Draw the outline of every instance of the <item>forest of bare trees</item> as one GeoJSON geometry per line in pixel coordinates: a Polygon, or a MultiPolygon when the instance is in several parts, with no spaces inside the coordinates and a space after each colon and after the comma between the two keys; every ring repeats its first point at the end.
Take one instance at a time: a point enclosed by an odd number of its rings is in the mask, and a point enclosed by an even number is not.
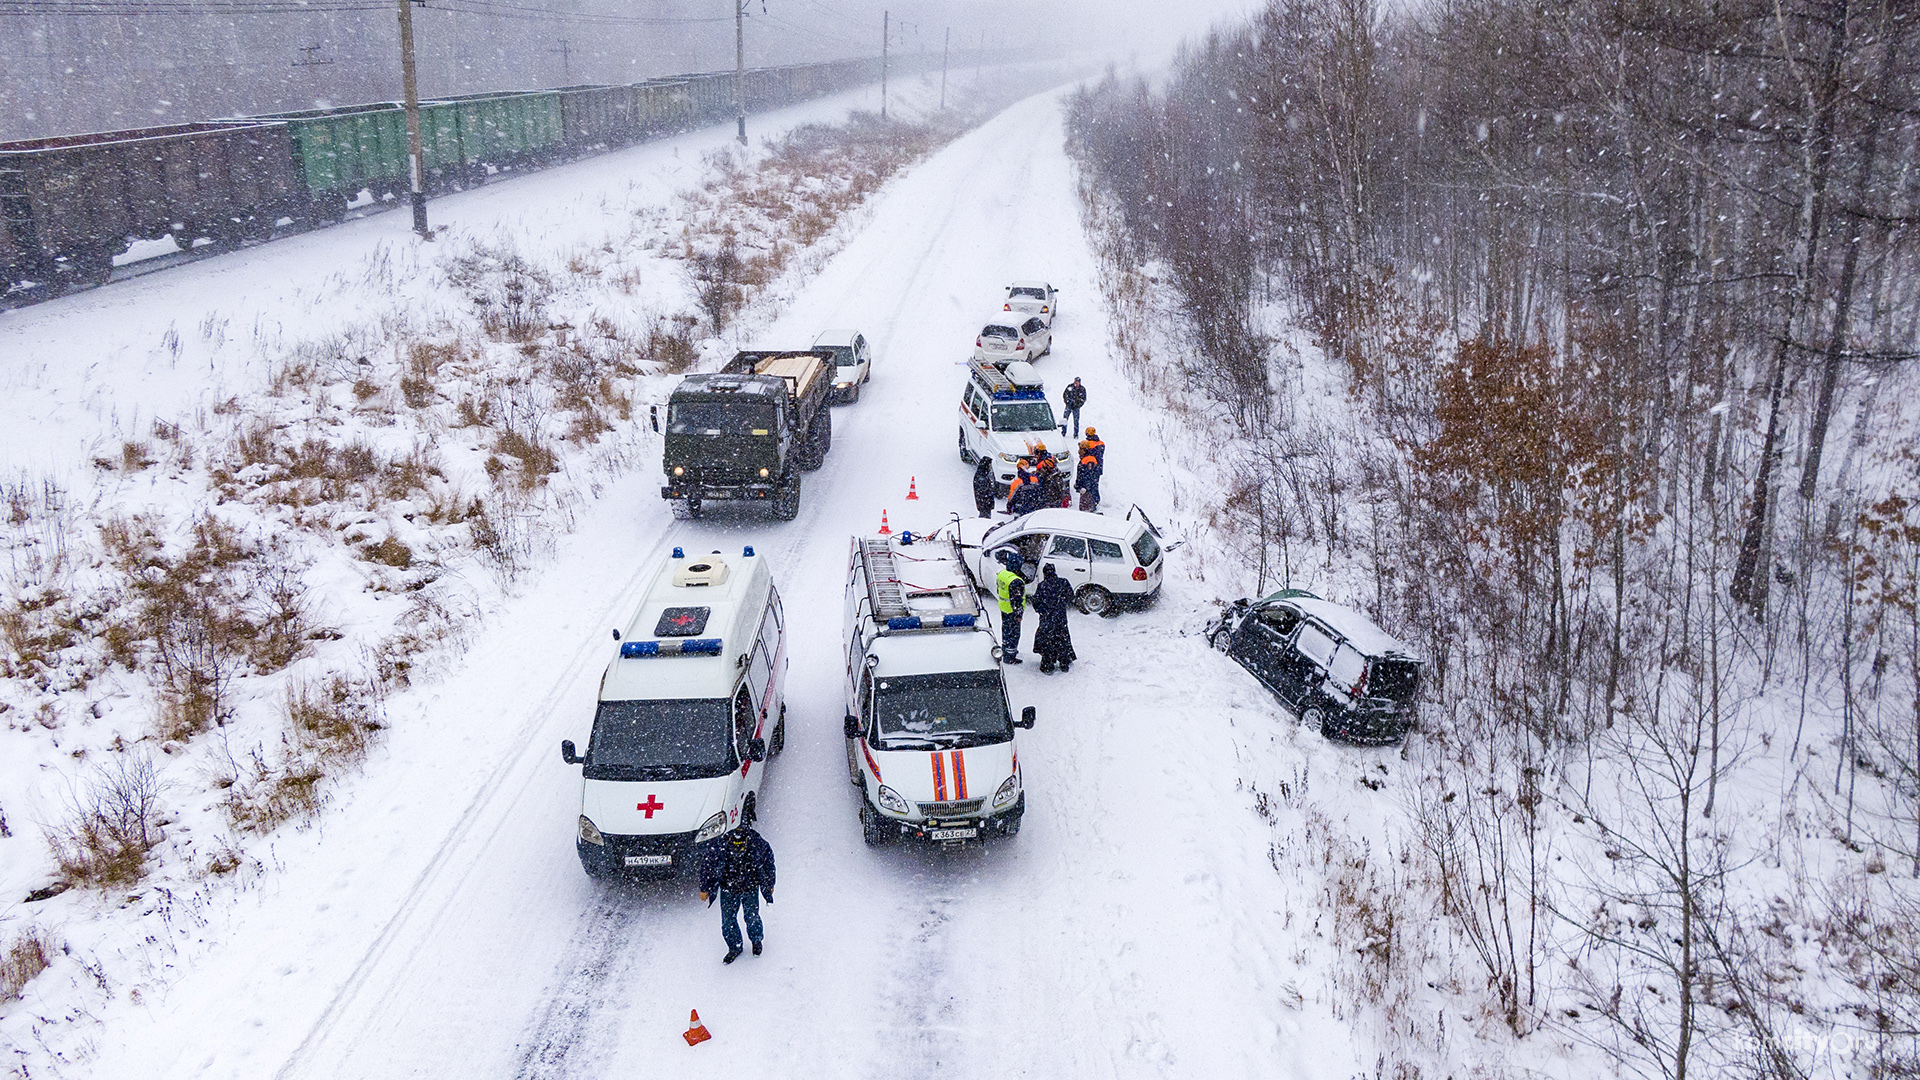
{"type": "Polygon", "coordinates": [[[1073,99],[1068,134],[1090,198],[1118,221],[1128,260],[1165,267],[1193,335],[1192,359],[1160,358],[1236,435],[1230,512],[1245,517],[1264,588],[1310,560],[1365,573],[1376,617],[1427,650],[1430,717],[1408,753],[1423,774],[1417,817],[1462,964],[1478,964],[1499,1017],[1518,1039],[1547,1028],[1606,1053],[1624,1076],[1840,1075],[1898,1076],[1920,1073],[1920,411],[1912,406],[1920,327],[1920,7],[1890,0],[1448,0],[1402,8],[1367,0],[1273,0],[1250,22],[1188,49],[1162,84],[1109,78],[1073,99]],[[1278,338],[1301,329],[1345,377],[1353,426],[1294,399],[1278,338]]]}

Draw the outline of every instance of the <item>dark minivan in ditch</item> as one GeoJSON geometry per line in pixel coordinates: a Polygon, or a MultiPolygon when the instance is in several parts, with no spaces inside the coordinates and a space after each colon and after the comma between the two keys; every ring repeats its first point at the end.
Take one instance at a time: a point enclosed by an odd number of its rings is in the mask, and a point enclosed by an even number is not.
{"type": "Polygon", "coordinates": [[[1269,688],[1308,726],[1317,727],[1325,737],[1359,743],[1384,744],[1400,741],[1416,722],[1416,696],[1424,660],[1362,613],[1297,590],[1283,590],[1264,598],[1235,600],[1207,629],[1208,643],[1226,652],[1269,688]]]}

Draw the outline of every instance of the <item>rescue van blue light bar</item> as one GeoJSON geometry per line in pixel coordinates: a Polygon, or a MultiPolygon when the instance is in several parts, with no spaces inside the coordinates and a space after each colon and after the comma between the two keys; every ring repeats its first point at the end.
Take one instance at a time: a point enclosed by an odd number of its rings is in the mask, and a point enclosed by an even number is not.
{"type": "Polygon", "coordinates": [[[680,655],[721,655],[723,651],[723,639],[687,639],[668,641],[648,640],[624,642],[619,653],[622,658],[639,658],[680,655]]]}
{"type": "Polygon", "coordinates": [[[970,627],[975,625],[976,616],[971,614],[948,614],[943,616],[938,624],[925,624],[920,616],[896,616],[889,619],[887,624],[888,630],[912,630],[921,629],[931,625],[937,625],[943,627],[970,627]]]}

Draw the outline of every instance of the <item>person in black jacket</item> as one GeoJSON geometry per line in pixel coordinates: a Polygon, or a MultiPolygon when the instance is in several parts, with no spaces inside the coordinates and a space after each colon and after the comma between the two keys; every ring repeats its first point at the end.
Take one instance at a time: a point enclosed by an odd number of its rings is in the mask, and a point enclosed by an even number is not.
{"type": "Polygon", "coordinates": [[[1076,377],[1063,391],[1063,403],[1064,407],[1060,429],[1063,436],[1067,434],[1066,418],[1071,418],[1074,438],[1079,438],[1081,411],[1087,401],[1087,392],[1080,379],[1076,377]]]}
{"type": "Polygon", "coordinates": [[[764,932],[759,910],[760,899],[772,904],[775,879],[774,856],[770,846],[756,831],[743,824],[708,844],[700,860],[700,895],[711,907],[716,897],[720,901],[723,937],[729,948],[722,963],[732,964],[744,950],[736,913],[744,909],[747,934],[755,956],[761,955],[764,932]]]}
{"type": "Polygon", "coordinates": [[[994,474],[991,456],[982,456],[977,465],[973,480],[973,492],[977,510],[980,517],[984,518],[991,517],[998,494],[998,482],[994,474]]]}
{"type": "Polygon", "coordinates": [[[1053,565],[1049,563],[1043,567],[1043,579],[1030,598],[1029,605],[1040,614],[1034,637],[1034,650],[1041,658],[1040,672],[1051,673],[1056,663],[1062,672],[1069,671],[1071,663],[1075,658],[1068,625],[1068,610],[1074,599],[1073,587],[1058,576],[1053,565]]]}

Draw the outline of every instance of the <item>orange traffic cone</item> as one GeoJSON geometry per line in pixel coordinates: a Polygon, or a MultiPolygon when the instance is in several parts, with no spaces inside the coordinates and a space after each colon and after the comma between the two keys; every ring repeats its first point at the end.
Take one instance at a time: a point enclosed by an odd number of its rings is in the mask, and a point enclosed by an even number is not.
{"type": "Polygon", "coordinates": [[[879,535],[890,535],[892,531],[889,526],[886,510],[883,509],[882,516],[882,520],[878,532],[879,535]]]}
{"type": "Polygon", "coordinates": [[[906,499],[912,501],[917,501],[919,498],[917,494],[917,478],[910,476],[910,485],[908,494],[906,495],[906,499]]]}
{"type": "Polygon", "coordinates": [[[697,1010],[691,1010],[690,1026],[683,1036],[690,1047],[713,1037],[701,1022],[698,1016],[697,1010]]]}

